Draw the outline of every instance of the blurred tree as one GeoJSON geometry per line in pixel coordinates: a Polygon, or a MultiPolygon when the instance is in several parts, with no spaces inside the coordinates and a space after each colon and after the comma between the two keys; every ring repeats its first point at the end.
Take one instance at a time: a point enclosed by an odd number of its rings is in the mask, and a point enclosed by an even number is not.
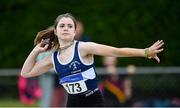
{"type": "MultiPolygon", "coordinates": [[[[60,14],[68,12],[73,14],[73,15],[82,19],[86,28],[86,32],[92,37],[90,37],[92,41],[111,45],[118,47],[136,47],[141,48],[148,47],[150,44],[159,39],[163,39],[165,42],[165,51],[159,55],[162,61],[160,65],[164,66],[175,65],[179,65],[179,60],[173,58],[178,58],[178,54],[180,53],[179,35],[180,15],[179,13],[180,9],[180,0],[138,0],[134,1],[130,0],[114,0],[113,2],[109,0],[71,0],[67,2],[66,0],[54,0],[53,2],[50,0],[43,1],[39,0],[1,0],[0,5],[0,38],[1,42],[0,49],[0,59],[1,63],[0,68],[16,68],[21,67],[27,55],[33,47],[33,40],[37,32],[48,27],[53,24],[54,19],[60,14]]],[[[131,58],[126,59],[122,58],[121,61],[121,66],[124,66],[130,63],[135,64],[138,66],[151,65],[158,65],[153,61],[147,61],[146,59],[136,58],[131,59],[131,58]]],[[[96,65],[99,66],[101,65],[101,61],[98,56],[96,60],[96,65]]]]}

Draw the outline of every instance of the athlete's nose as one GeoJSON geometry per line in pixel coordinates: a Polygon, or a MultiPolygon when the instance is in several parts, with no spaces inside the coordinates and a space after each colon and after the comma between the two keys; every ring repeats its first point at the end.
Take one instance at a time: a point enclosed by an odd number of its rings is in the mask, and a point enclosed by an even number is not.
{"type": "Polygon", "coordinates": [[[64,31],[68,31],[68,29],[64,29],[64,31]]]}
{"type": "Polygon", "coordinates": [[[64,31],[68,31],[68,27],[66,25],[64,28],[64,31]]]}

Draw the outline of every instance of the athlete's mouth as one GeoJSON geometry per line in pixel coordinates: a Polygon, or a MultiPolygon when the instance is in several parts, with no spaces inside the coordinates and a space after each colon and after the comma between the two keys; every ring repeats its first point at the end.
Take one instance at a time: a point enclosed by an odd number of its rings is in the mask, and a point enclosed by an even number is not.
{"type": "Polygon", "coordinates": [[[61,35],[69,35],[69,33],[64,33],[61,35]]]}

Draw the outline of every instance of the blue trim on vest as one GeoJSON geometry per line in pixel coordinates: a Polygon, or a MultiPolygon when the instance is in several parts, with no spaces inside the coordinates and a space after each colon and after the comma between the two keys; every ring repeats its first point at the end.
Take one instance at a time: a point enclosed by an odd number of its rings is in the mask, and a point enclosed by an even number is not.
{"type": "Polygon", "coordinates": [[[58,83],[62,84],[65,83],[69,83],[78,81],[83,80],[83,78],[82,74],[77,74],[75,75],[67,76],[59,80],[61,81],[58,83]]]}

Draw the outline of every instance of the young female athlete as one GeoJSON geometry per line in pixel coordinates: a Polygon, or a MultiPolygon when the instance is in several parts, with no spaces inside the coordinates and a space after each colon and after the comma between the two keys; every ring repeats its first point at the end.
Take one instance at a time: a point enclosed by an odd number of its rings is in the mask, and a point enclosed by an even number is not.
{"type": "Polygon", "coordinates": [[[103,99],[101,94],[97,86],[98,83],[96,77],[95,69],[93,64],[94,62],[94,55],[106,56],[123,57],[145,57],[151,59],[153,58],[159,62],[161,62],[157,55],[159,53],[163,51],[162,47],[164,43],[162,40],[156,42],[148,48],[143,49],[129,48],[118,48],[105,45],[99,44],[92,42],[83,42],[74,40],[76,26],[75,19],[71,14],[67,13],[58,16],[55,21],[54,27],[39,32],[35,39],[35,45],[36,45],[27,58],[22,68],[21,73],[22,77],[32,77],[40,75],[49,71],[53,66],[55,71],[59,77],[59,82],[64,88],[68,93],[68,99],[67,106],[74,106],[72,107],[79,106],[103,106],[103,99]],[[48,56],[40,61],[36,61],[36,58],[40,53],[51,50],[53,51],[52,56],[48,56]]]}

